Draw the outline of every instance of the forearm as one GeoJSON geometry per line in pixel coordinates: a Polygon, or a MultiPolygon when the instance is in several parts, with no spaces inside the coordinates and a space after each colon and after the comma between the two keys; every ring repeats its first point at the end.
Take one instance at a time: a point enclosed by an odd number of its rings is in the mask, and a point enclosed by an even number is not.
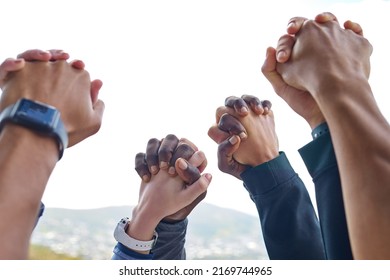
{"type": "Polygon", "coordinates": [[[336,155],[340,171],[348,225],[354,257],[360,259],[382,258],[389,259],[390,213],[390,178],[389,174],[390,166],[390,126],[378,109],[369,85],[367,81],[355,79],[353,83],[345,83],[343,88],[334,88],[329,97],[325,94],[331,89],[323,89],[325,93],[317,97],[319,105],[326,118],[331,131],[336,155]]]}
{"type": "Polygon", "coordinates": [[[27,255],[30,237],[36,222],[41,200],[45,187],[58,159],[58,148],[55,140],[47,137],[39,136],[27,129],[12,125],[6,125],[0,133],[0,216],[2,222],[0,226],[1,237],[0,242],[0,258],[5,259],[26,259],[27,255]]]}
{"type": "Polygon", "coordinates": [[[245,185],[257,207],[263,232],[264,239],[270,259],[324,259],[325,256],[319,223],[317,218],[308,193],[303,183],[292,168],[284,154],[280,154],[282,155],[271,161],[246,171],[241,175],[245,183],[245,185]]]}
{"type": "Polygon", "coordinates": [[[133,211],[132,219],[128,224],[126,231],[127,236],[140,241],[148,241],[152,240],[154,231],[156,231],[158,236],[156,244],[153,246],[152,250],[148,249],[144,250],[130,247],[125,243],[115,247],[114,252],[116,255],[126,259],[143,259],[147,258],[160,259],[185,259],[185,252],[184,247],[187,224],[187,219],[173,223],[167,223],[160,221],[161,217],[156,217],[150,214],[151,211],[145,211],[149,207],[144,208],[139,204],[133,211]],[[150,255],[148,256],[144,256],[140,257],[140,255],[150,255]]]}
{"type": "Polygon", "coordinates": [[[119,243],[115,246],[114,251],[113,260],[148,260],[152,259],[161,260],[182,260],[186,259],[186,255],[184,246],[185,244],[185,239],[188,221],[186,218],[185,220],[175,223],[166,223],[162,222],[157,226],[156,230],[159,236],[156,244],[152,251],[148,254],[144,254],[132,250],[127,248],[119,243]]]}

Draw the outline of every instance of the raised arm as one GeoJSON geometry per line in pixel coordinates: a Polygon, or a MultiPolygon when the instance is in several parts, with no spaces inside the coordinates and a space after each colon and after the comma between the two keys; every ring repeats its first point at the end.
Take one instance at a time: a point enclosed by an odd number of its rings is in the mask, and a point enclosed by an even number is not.
{"type": "MultiPolygon", "coordinates": [[[[295,87],[310,92],[324,115],[330,128],[336,156],[339,167],[347,220],[353,253],[355,258],[362,259],[388,259],[390,250],[389,244],[390,228],[390,178],[389,174],[390,166],[390,142],[386,140],[390,135],[390,126],[380,111],[375,101],[368,79],[370,71],[370,56],[372,52],[372,47],[368,41],[359,34],[340,27],[337,21],[329,21],[322,23],[309,20],[304,22],[300,32],[296,34],[296,41],[289,61],[278,65],[278,70],[286,82],[295,87]]],[[[348,21],[343,27],[349,27],[352,22],[348,21]]]]}
{"type": "MultiPolygon", "coordinates": [[[[276,93],[299,115],[308,123],[312,130],[313,141],[299,150],[299,151],[314,182],[317,205],[321,228],[327,259],[352,259],[352,254],[349,239],[341,187],[340,176],[328,127],[325,118],[311,94],[306,91],[297,89],[287,84],[276,70],[277,63],[277,59],[283,63],[288,61],[295,42],[295,37],[291,35],[284,35],[279,40],[276,49],[268,47],[266,59],[263,65],[262,70],[264,75],[269,81],[274,88],[276,93]]],[[[289,27],[289,32],[297,33],[305,20],[304,18],[294,18],[295,25],[289,27]]],[[[361,30],[360,25],[354,24],[351,30],[361,30]]],[[[328,18],[328,20],[335,20],[335,18],[328,18]]]]}
{"type": "Polygon", "coordinates": [[[211,179],[211,174],[201,175],[199,168],[203,170],[207,162],[203,152],[195,151],[196,147],[185,139],[180,140],[175,136],[171,134],[161,140],[153,138],[149,140],[146,153],[139,153],[136,157],[136,169],[139,175],[143,180],[141,184],[139,201],[132,214],[131,222],[126,231],[129,237],[139,240],[151,240],[155,229],[159,237],[152,250],[135,250],[119,240],[118,244],[114,250],[113,259],[185,259],[185,252],[184,248],[187,222],[187,217],[196,205],[205,197],[207,188],[211,179]],[[160,170],[161,162],[164,167],[160,170]]]}
{"type": "MultiPolygon", "coordinates": [[[[36,222],[41,203],[40,202],[48,180],[61,154],[61,148],[67,148],[67,138],[70,144],[74,144],[95,133],[100,127],[104,107],[101,101],[92,102],[92,95],[97,97],[98,89],[92,93],[90,80],[87,72],[81,69],[76,70],[72,65],[65,61],[53,62],[48,61],[32,63],[21,60],[22,68],[16,72],[8,73],[16,68],[3,68],[1,86],[3,91],[0,102],[1,113],[0,152],[0,191],[2,200],[0,204],[1,214],[0,229],[2,233],[0,240],[0,259],[27,259],[28,247],[31,233],[36,222]],[[50,119],[60,113],[63,124],[63,137],[61,141],[52,135],[39,130],[30,122],[20,125],[18,118],[13,116],[12,112],[19,112],[22,117],[26,114],[33,120],[39,120],[40,125],[46,126],[44,120],[50,119]],[[16,104],[25,104],[20,107],[15,106],[15,110],[5,109],[16,104]],[[93,128],[86,133],[85,128],[93,128]],[[29,100],[20,102],[24,98],[29,100]]],[[[59,123],[50,123],[54,125],[59,123]]]]}
{"type": "Polygon", "coordinates": [[[324,259],[325,255],[318,221],[308,193],[303,183],[293,169],[284,153],[279,151],[273,116],[269,101],[266,106],[256,98],[251,96],[243,96],[243,98],[231,97],[226,100],[227,107],[220,107],[217,111],[217,125],[212,126],[209,131],[210,137],[218,143],[218,157],[220,169],[224,172],[231,174],[244,181],[244,186],[257,207],[266,247],[270,259],[324,259]],[[228,136],[225,141],[223,135],[228,136]]]}

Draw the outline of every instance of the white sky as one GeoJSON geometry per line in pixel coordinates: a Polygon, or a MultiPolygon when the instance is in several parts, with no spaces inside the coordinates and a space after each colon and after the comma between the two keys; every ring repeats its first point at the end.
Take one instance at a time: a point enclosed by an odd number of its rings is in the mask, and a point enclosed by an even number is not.
{"type": "Polygon", "coordinates": [[[390,62],[387,44],[390,25],[388,18],[390,2],[385,0],[343,1],[313,1],[305,0],[253,1],[244,0],[148,1],[100,0],[96,1],[15,0],[2,1],[0,23],[3,42],[0,51],[1,60],[31,48],[49,49],[54,48],[64,49],[71,54],[71,59],[83,59],[92,78],[100,78],[104,83],[100,97],[105,101],[106,109],[102,128],[99,133],[76,146],[68,149],[52,175],[43,200],[48,207],[92,208],[116,205],[136,205],[140,180],[134,169],[134,157],[137,152],[145,151],[147,141],[153,137],[161,138],[170,133],[192,140],[209,157],[207,171],[214,175],[205,202],[243,211],[255,215],[256,210],[241,182],[219,171],[216,158],[217,146],[207,135],[208,128],[214,121],[215,108],[223,104],[225,97],[232,95],[250,94],[272,101],[280,144],[280,149],[286,152],[291,162],[313,196],[313,186],[297,150],[311,140],[309,126],[277,96],[260,72],[267,46],[275,46],[278,38],[285,33],[287,22],[292,16],[304,16],[312,18],[320,12],[331,11],[343,22],[348,19],[361,23],[367,37],[373,45],[371,85],[383,113],[390,119],[386,96],[389,91],[387,66],[390,62]]]}

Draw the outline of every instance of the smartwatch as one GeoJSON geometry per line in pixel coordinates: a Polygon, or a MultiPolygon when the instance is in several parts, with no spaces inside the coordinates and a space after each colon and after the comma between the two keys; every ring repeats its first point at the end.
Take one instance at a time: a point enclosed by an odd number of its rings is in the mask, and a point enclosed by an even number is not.
{"type": "Polygon", "coordinates": [[[153,249],[157,241],[158,235],[156,231],[154,231],[153,239],[149,241],[140,241],[133,238],[129,236],[126,232],[127,229],[129,225],[129,221],[130,221],[128,217],[125,217],[120,220],[117,225],[114,232],[114,237],[116,240],[118,242],[130,249],[140,251],[147,251],[153,249]]]}
{"type": "Polygon", "coordinates": [[[61,159],[65,148],[67,148],[68,142],[68,134],[64,125],[60,117],[60,112],[54,107],[40,102],[22,98],[14,104],[7,107],[0,113],[0,132],[6,123],[11,123],[23,126],[36,132],[41,135],[52,137],[57,140],[59,149],[59,159],[61,159]]]}

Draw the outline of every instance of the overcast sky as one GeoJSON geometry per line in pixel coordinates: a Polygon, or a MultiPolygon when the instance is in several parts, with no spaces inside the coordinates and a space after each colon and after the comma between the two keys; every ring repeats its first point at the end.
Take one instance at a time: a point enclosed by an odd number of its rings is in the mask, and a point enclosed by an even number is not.
{"type": "Polygon", "coordinates": [[[92,78],[100,78],[104,83],[100,97],[105,101],[106,109],[102,128],[99,133],[76,146],[68,149],[52,175],[43,200],[48,207],[85,208],[136,204],[140,179],[134,170],[134,157],[137,152],[145,151],[147,141],[152,137],[161,138],[170,133],[190,139],[207,155],[209,164],[206,170],[214,175],[205,202],[239,210],[256,215],[256,210],[243,187],[241,182],[218,171],[216,157],[217,146],[207,135],[207,130],[214,121],[215,108],[223,104],[225,97],[232,95],[250,94],[272,101],[281,150],[285,151],[291,162],[313,196],[313,186],[297,150],[311,140],[309,126],[276,96],[260,70],[268,46],[275,46],[278,38],[284,34],[288,19],[294,16],[313,17],[320,12],[331,11],[343,22],[348,19],[361,23],[366,36],[373,45],[371,85],[383,113],[390,119],[387,97],[389,90],[387,66],[390,62],[386,42],[390,27],[388,17],[390,2],[383,0],[349,1],[254,1],[205,0],[189,1],[126,1],[122,0],[76,1],[13,0],[3,1],[0,22],[2,29],[2,45],[0,49],[0,60],[32,48],[50,49],[55,48],[63,49],[71,53],[71,59],[83,59],[92,78]]]}

